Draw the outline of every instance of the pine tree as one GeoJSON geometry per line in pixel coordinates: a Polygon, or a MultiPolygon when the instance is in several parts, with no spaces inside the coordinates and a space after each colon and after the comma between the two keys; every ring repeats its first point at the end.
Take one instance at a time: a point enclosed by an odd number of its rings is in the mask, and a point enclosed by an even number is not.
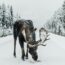
{"type": "Polygon", "coordinates": [[[4,27],[6,23],[6,19],[5,21],[6,17],[5,15],[6,11],[6,8],[4,3],[2,6],[2,27],[4,27]]]}
{"type": "Polygon", "coordinates": [[[0,26],[2,25],[2,21],[1,23],[2,19],[2,7],[0,5],[0,26]]]}
{"type": "Polygon", "coordinates": [[[64,0],[63,7],[63,24],[64,22],[63,26],[65,30],[65,2],[64,0]]]}
{"type": "Polygon", "coordinates": [[[10,26],[12,29],[13,23],[13,9],[11,5],[10,10],[10,26]]]}

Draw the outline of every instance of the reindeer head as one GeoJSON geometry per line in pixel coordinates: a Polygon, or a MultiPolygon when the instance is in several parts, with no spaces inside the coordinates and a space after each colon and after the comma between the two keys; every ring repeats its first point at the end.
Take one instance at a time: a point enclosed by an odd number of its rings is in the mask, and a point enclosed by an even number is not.
{"type": "MultiPolygon", "coordinates": [[[[37,50],[37,46],[34,46],[34,44],[32,45],[33,44],[28,44],[29,50],[29,52],[34,60],[36,61],[38,59],[37,50]]],[[[34,43],[36,42],[32,42],[30,43],[34,43]]]]}

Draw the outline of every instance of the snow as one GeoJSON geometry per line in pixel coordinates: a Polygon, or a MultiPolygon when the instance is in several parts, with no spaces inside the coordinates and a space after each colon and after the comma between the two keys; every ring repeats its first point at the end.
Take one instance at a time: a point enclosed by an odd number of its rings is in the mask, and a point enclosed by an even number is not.
{"type": "MultiPolygon", "coordinates": [[[[60,36],[50,33],[49,32],[50,36],[49,35],[50,40],[49,40],[44,43],[48,45],[46,47],[40,46],[39,45],[38,49],[37,53],[38,51],[38,53],[39,58],[37,59],[41,61],[39,62],[34,62],[31,57],[29,53],[29,59],[24,61],[21,59],[21,50],[17,39],[17,49],[16,50],[17,56],[15,59],[13,56],[13,44],[14,46],[13,41],[13,36],[12,35],[5,37],[0,38],[0,65],[34,65],[32,64],[37,65],[35,64],[40,65],[65,65],[65,37],[60,36]]],[[[39,39],[38,34],[37,32],[37,39],[39,39]]]]}

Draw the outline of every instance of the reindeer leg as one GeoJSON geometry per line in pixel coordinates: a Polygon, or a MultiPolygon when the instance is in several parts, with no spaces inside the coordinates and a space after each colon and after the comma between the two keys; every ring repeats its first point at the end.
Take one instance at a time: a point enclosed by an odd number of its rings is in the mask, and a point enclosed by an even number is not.
{"type": "Polygon", "coordinates": [[[24,45],[24,38],[22,34],[19,34],[19,42],[21,47],[22,55],[22,56],[23,61],[25,56],[24,45]]]}
{"type": "Polygon", "coordinates": [[[24,61],[25,55],[24,46],[22,49],[22,58],[24,61]]]}
{"type": "Polygon", "coordinates": [[[28,59],[28,45],[27,43],[27,48],[26,55],[26,59],[28,59]]]}
{"type": "Polygon", "coordinates": [[[16,57],[16,39],[14,39],[14,57],[16,57]]]}
{"type": "Polygon", "coordinates": [[[14,53],[13,54],[15,58],[16,56],[16,42],[18,34],[17,30],[15,28],[13,32],[14,40],[14,53]]]}

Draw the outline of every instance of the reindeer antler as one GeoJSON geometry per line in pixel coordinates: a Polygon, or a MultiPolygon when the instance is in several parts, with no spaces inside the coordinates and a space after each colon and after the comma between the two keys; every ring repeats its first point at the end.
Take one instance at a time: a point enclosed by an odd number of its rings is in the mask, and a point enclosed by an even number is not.
{"type": "Polygon", "coordinates": [[[39,44],[37,45],[40,46],[38,45],[46,46],[46,44],[42,44],[51,38],[48,38],[49,35],[47,30],[43,28],[42,27],[39,31],[39,36],[41,40],[41,36],[42,36],[44,37],[44,41],[42,38],[42,42],[39,44]],[[42,35],[41,32],[42,33],[44,33],[44,32],[46,33],[42,35]]]}
{"type": "Polygon", "coordinates": [[[45,46],[47,45],[43,43],[50,39],[47,37],[50,35],[46,35],[45,39],[43,39],[45,40],[40,43],[36,45],[38,46],[42,45],[40,46],[45,46]]]}
{"type": "Polygon", "coordinates": [[[49,40],[48,37],[49,36],[48,34],[42,43],[41,43],[39,43],[43,40],[41,39],[37,41],[32,42],[36,44],[30,45],[32,44],[28,44],[30,48],[31,47],[34,47],[42,45],[40,46],[46,46],[46,44],[42,44],[45,42],[48,40],[49,40]]]}

